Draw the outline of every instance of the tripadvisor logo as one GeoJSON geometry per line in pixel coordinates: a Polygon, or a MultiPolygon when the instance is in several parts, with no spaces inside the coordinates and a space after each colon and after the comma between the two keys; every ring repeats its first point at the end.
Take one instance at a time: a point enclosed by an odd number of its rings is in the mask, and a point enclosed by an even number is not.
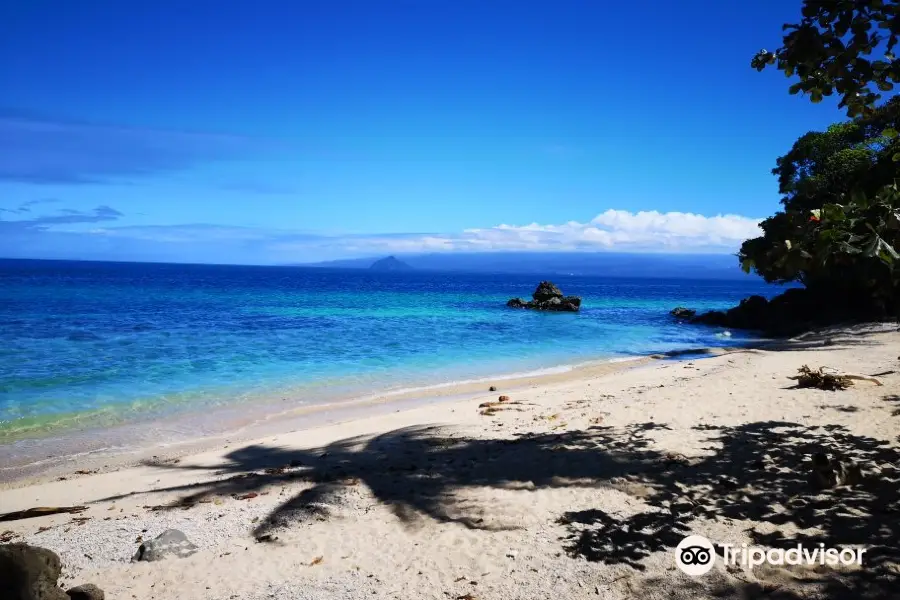
{"type": "MultiPolygon", "coordinates": [[[[776,565],[815,565],[840,566],[861,565],[863,555],[867,550],[863,548],[827,548],[821,543],[816,547],[808,548],[799,543],[796,547],[786,549],[753,547],[743,544],[739,547],[733,544],[720,544],[723,562],[727,565],[741,565],[752,569],[763,564],[776,565]]],[[[708,573],[714,565],[716,553],[714,546],[706,537],[692,535],[683,539],[675,549],[676,564],[686,575],[699,576],[708,573]]]]}
{"type": "Polygon", "coordinates": [[[712,544],[707,538],[695,535],[691,535],[683,539],[676,548],[676,563],[681,570],[688,575],[693,576],[697,576],[704,575],[712,569],[715,561],[715,550],[712,544]]]}

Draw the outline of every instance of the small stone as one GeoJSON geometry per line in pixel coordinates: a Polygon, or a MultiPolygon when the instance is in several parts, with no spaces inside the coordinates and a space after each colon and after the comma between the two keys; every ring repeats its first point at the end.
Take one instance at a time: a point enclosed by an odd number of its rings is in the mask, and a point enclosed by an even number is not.
{"type": "Polygon", "coordinates": [[[506,395],[500,395],[498,399],[499,402],[506,402],[510,401],[510,397],[506,395]]]}
{"type": "Polygon", "coordinates": [[[489,391],[493,392],[497,391],[497,390],[496,386],[490,386],[489,389],[489,391]]]}
{"type": "Polygon", "coordinates": [[[171,556],[180,557],[187,557],[197,552],[198,547],[188,540],[185,534],[178,530],[170,529],[165,531],[154,539],[142,543],[132,560],[133,562],[142,561],[157,561],[162,560],[171,556]]]}
{"type": "Polygon", "coordinates": [[[105,600],[105,594],[100,588],[93,584],[85,584],[69,589],[66,593],[70,598],[72,600],[105,600]]]}

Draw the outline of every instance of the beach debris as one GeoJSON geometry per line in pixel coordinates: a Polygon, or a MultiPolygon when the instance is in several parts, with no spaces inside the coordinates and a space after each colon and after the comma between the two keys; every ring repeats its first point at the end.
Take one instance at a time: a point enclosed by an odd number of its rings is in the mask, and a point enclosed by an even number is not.
{"type": "Polygon", "coordinates": [[[57,585],[62,570],[60,558],[55,552],[45,548],[18,543],[0,546],[0,587],[5,597],[27,600],[71,600],[57,585]]]}
{"type": "Polygon", "coordinates": [[[0,515],[0,522],[5,522],[33,518],[65,513],[76,514],[84,511],[89,508],[85,506],[68,506],[66,507],[37,507],[24,510],[7,513],[0,515]]]}
{"type": "Polygon", "coordinates": [[[16,537],[19,537],[19,534],[15,532],[10,530],[6,530],[0,534],[0,543],[7,543],[16,537]]]}
{"type": "Polygon", "coordinates": [[[492,392],[498,391],[497,390],[496,386],[493,386],[493,385],[489,387],[489,391],[492,392]]]}
{"type": "Polygon", "coordinates": [[[318,556],[313,559],[308,565],[309,566],[315,566],[321,564],[324,560],[324,556],[318,556]]]}
{"type": "Polygon", "coordinates": [[[93,584],[84,584],[72,588],[66,591],[66,593],[71,600],[105,600],[105,594],[100,588],[93,584]]]}
{"type": "Polygon", "coordinates": [[[259,494],[255,492],[249,492],[247,493],[234,496],[239,500],[247,500],[255,498],[259,496],[259,494]]]}
{"type": "Polygon", "coordinates": [[[478,600],[477,597],[470,593],[467,593],[456,597],[456,600],[478,600]]]}
{"type": "Polygon", "coordinates": [[[510,397],[506,395],[500,395],[498,399],[499,402],[508,402],[510,401],[510,397]]]}
{"type": "Polygon", "coordinates": [[[814,488],[827,489],[841,486],[858,484],[863,479],[863,474],[859,465],[851,461],[844,461],[834,457],[830,458],[823,452],[818,452],[812,456],[811,465],[810,482],[814,488]]]}
{"type": "Polygon", "coordinates": [[[146,561],[159,561],[171,556],[180,557],[186,557],[198,552],[198,547],[190,541],[184,533],[175,529],[168,529],[152,540],[143,542],[131,562],[146,561]]]}
{"type": "Polygon", "coordinates": [[[875,377],[866,375],[851,373],[846,373],[834,368],[824,366],[814,370],[807,365],[803,365],[798,370],[798,375],[787,377],[797,381],[797,388],[813,388],[831,391],[843,390],[852,385],[854,380],[861,380],[873,382],[878,386],[883,386],[882,382],[875,377]]]}
{"type": "Polygon", "coordinates": [[[279,539],[278,536],[268,533],[266,534],[262,534],[255,537],[255,540],[260,543],[271,543],[276,541],[279,539]]]}

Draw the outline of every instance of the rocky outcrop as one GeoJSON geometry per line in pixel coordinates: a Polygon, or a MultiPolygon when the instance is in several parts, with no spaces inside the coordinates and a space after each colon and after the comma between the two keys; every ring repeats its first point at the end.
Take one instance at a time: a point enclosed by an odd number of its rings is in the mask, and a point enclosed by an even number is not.
{"type": "Polygon", "coordinates": [[[169,529],[162,533],[154,539],[142,543],[131,561],[157,561],[165,559],[171,556],[178,557],[187,557],[197,552],[198,547],[188,540],[185,534],[179,530],[169,529]]]}
{"type": "Polygon", "coordinates": [[[532,300],[527,302],[519,298],[510,299],[506,305],[511,308],[521,308],[539,310],[565,312],[578,312],[580,308],[581,298],[577,296],[564,296],[561,290],[551,282],[547,281],[540,282],[532,296],[532,300]]]}
{"type": "Polygon", "coordinates": [[[670,311],[670,314],[677,319],[681,320],[685,320],[693,318],[696,314],[696,311],[694,310],[682,307],[677,307],[670,311]]]}
{"type": "MultiPolygon", "coordinates": [[[[812,291],[807,288],[791,288],[771,300],[757,295],[746,298],[737,306],[725,311],[711,311],[691,317],[680,317],[690,323],[735,329],[754,330],[772,337],[790,337],[820,327],[844,323],[883,320],[889,316],[887,312],[877,310],[856,296],[812,291]]],[[[670,313],[677,317],[676,311],[685,310],[680,307],[670,313]]]]}
{"type": "Polygon", "coordinates": [[[25,544],[8,544],[0,546],[0,590],[3,590],[3,597],[18,600],[69,600],[68,596],[56,585],[61,572],[61,564],[59,556],[51,550],[25,544]]]}
{"type": "Polygon", "coordinates": [[[98,587],[92,584],[86,584],[75,587],[65,592],[57,586],[62,569],[60,558],[56,553],[48,549],[21,543],[0,545],[0,598],[14,600],[105,600],[104,592],[98,587]]]}

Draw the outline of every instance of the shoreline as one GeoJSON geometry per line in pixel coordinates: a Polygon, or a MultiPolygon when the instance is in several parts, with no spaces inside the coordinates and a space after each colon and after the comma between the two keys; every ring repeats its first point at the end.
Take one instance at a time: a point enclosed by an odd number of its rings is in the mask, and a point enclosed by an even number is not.
{"type": "MultiPolygon", "coordinates": [[[[361,420],[442,402],[453,402],[492,397],[489,387],[498,387],[498,393],[633,368],[653,362],[652,355],[592,360],[520,373],[512,373],[384,392],[286,408],[269,403],[260,402],[251,407],[240,405],[218,407],[213,418],[220,427],[203,434],[160,442],[134,441],[135,431],[148,426],[146,422],[126,423],[104,432],[104,436],[96,437],[97,431],[90,429],[53,436],[20,440],[0,447],[0,489],[20,487],[56,479],[70,471],[69,464],[77,462],[80,469],[106,473],[133,466],[152,456],[167,460],[261,437],[307,430],[361,420]],[[47,457],[42,459],[30,455],[23,459],[9,455],[8,449],[22,444],[32,445],[47,457]],[[129,446],[121,440],[133,440],[129,446]]],[[[197,431],[211,416],[203,413],[183,413],[152,422],[158,431],[175,429],[197,431]]]]}
{"type": "Polygon", "coordinates": [[[45,436],[15,440],[0,447],[0,489],[24,486],[65,476],[70,463],[78,462],[82,470],[108,472],[131,466],[150,457],[159,457],[169,460],[227,444],[243,442],[261,437],[305,430],[379,416],[389,412],[406,410],[438,402],[489,398],[488,387],[515,391],[527,386],[545,385],[639,367],[661,359],[683,359],[690,356],[707,357],[758,346],[761,342],[750,341],[740,346],[714,346],[687,348],[643,355],[591,359],[521,372],[514,371],[491,376],[397,389],[361,396],[342,397],[315,404],[301,404],[287,409],[278,404],[291,401],[284,397],[280,403],[269,401],[218,406],[211,412],[186,411],[161,418],[122,423],[111,428],[67,430],[45,436]],[[142,431],[149,427],[154,429],[150,435],[142,431]],[[31,447],[24,452],[15,452],[23,447],[31,447]]]}
{"type": "MultiPolygon", "coordinates": [[[[894,586],[900,559],[890,507],[895,506],[900,424],[900,334],[894,325],[836,329],[767,346],[586,368],[546,378],[509,382],[493,393],[482,383],[471,395],[445,395],[445,401],[385,400],[380,413],[288,432],[289,420],[275,419],[282,432],[181,452],[108,472],[68,474],[66,479],[13,484],[0,489],[0,504],[5,512],[41,506],[86,506],[78,517],[62,514],[3,523],[5,540],[50,548],[63,558],[65,586],[94,582],[110,597],[217,599],[315,598],[321,600],[464,597],[475,589],[478,600],[561,597],[583,600],[602,597],[697,598],[739,597],[748,584],[779,587],[788,592],[851,584],[880,572],[894,586]],[[689,532],[720,543],[777,546],[784,540],[864,546],[876,560],[859,572],[764,570],[736,572],[717,564],[712,574],[695,580],[679,574],[671,562],[676,543],[689,532]],[[870,484],[850,489],[812,490],[806,478],[810,455],[823,450],[861,463],[870,484]],[[863,380],[839,392],[797,388],[789,378],[804,364],[880,376],[882,386],[863,380]],[[195,556],[152,563],[130,563],[138,544],[174,527],[199,547],[195,556]],[[825,508],[852,496],[854,512],[808,510],[810,501],[825,508]],[[483,409],[491,401],[498,411],[483,409]]],[[[91,471],[81,458],[76,468],[91,471]]]]}

